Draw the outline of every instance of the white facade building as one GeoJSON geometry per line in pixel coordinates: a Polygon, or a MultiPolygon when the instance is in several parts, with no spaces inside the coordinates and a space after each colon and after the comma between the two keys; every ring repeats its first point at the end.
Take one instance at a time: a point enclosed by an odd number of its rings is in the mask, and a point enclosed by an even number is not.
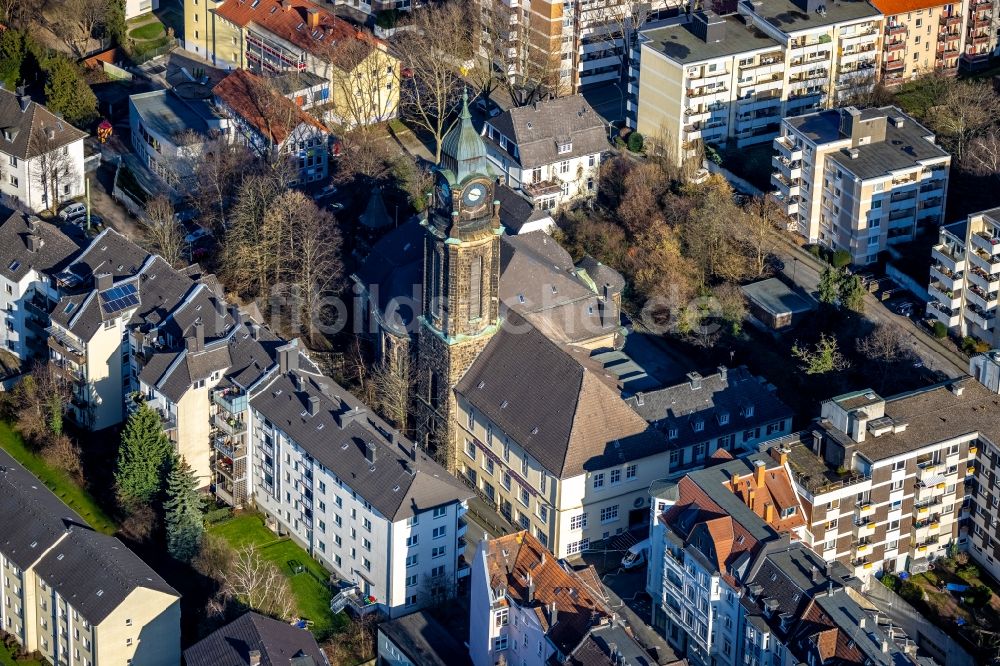
{"type": "Polygon", "coordinates": [[[32,212],[58,208],[61,203],[84,194],[84,138],[88,135],[53,114],[21,91],[14,93],[0,88],[0,119],[4,127],[0,128],[0,194],[11,197],[32,212]]]}

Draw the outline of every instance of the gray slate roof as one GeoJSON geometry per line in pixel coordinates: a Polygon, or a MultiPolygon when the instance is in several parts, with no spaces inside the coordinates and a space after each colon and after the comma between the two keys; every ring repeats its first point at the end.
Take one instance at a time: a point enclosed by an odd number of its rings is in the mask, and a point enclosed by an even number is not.
{"type": "Polygon", "coordinates": [[[15,211],[7,219],[0,223],[0,274],[12,282],[19,282],[31,269],[44,274],[53,275],[61,271],[80,248],[56,226],[15,211]],[[34,236],[39,245],[35,251],[29,250],[28,245],[29,236],[34,236]]]}
{"type": "Polygon", "coordinates": [[[422,283],[424,236],[426,232],[417,219],[413,219],[388,233],[376,242],[368,255],[359,265],[352,278],[369,290],[384,318],[385,325],[403,335],[422,309],[422,283]],[[397,302],[390,312],[389,306],[395,298],[397,302]]]}
{"type": "Polygon", "coordinates": [[[378,631],[386,636],[412,663],[422,666],[471,666],[472,663],[463,644],[426,611],[420,611],[379,624],[378,631]]]}
{"type": "Polygon", "coordinates": [[[90,279],[97,273],[111,273],[116,280],[137,273],[150,255],[140,247],[110,227],[106,227],[102,232],[97,235],[69,267],[68,272],[76,276],[82,281],[90,279]]]}
{"type": "Polygon", "coordinates": [[[587,358],[587,350],[567,348],[551,340],[520,316],[511,312],[505,325],[492,339],[454,389],[520,445],[551,474],[563,478],[645,457],[665,449],[662,438],[649,430],[646,423],[625,404],[615,388],[581,362],[587,358]]]}
{"type": "Polygon", "coordinates": [[[0,133],[0,152],[23,159],[28,159],[83,139],[87,134],[59,118],[39,103],[28,100],[26,107],[22,110],[18,96],[13,92],[0,88],[0,129],[5,131],[0,133]],[[11,136],[9,141],[7,135],[11,136]]]}
{"type": "Polygon", "coordinates": [[[742,286],[741,290],[746,297],[765,310],[776,316],[786,314],[795,314],[810,311],[815,307],[814,301],[806,295],[790,288],[778,278],[768,278],[768,279],[742,286]]]}
{"type": "Polygon", "coordinates": [[[519,233],[526,224],[551,218],[550,212],[536,208],[524,195],[504,184],[500,183],[495,187],[495,197],[500,203],[500,221],[507,232],[515,235],[519,233]]]}
{"type": "Polygon", "coordinates": [[[36,573],[92,624],[98,624],[120,605],[137,588],[148,588],[179,598],[179,594],[143,561],[116,538],[87,529],[73,529],[67,537],[56,545],[36,566],[36,573]]]}
{"type": "Polygon", "coordinates": [[[296,658],[295,666],[324,666],[328,663],[313,636],[306,630],[294,627],[286,623],[251,612],[247,613],[219,629],[184,651],[185,666],[246,666],[250,664],[249,651],[256,650],[260,652],[262,666],[290,666],[296,658]]]}
{"type": "Polygon", "coordinates": [[[641,416],[664,432],[672,428],[678,429],[678,439],[671,446],[689,445],[693,441],[705,441],[732,432],[741,432],[750,427],[793,417],[793,412],[758,378],[751,374],[747,368],[741,366],[726,370],[724,379],[721,372],[702,378],[697,389],[691,381],[658,390],[640,393],[627,399],[627,403],[641,416]],[[753,405],[753,416],[745,417],[740,412],[748,405],[753,405]],[[702,422],[703,430],[695,432],[693,423],[702,422]],[[728,415],[728,423],[720,424],[720,416],[728,415]]]}
{"type": "Polygon", "coordinates": [[[610,624],[594,627],[585,640],[580,643],[564,663],[568,666],[619,666],[623,664],[630,666],[653,666],[657,664],[628,631],[617,621],[610,624]],[[621,661],[612,659],[612,650],[618,655],[621,661]]]}
{"type": "Polygon", "coordinates": [[[467,499],[472,496],[468,488],[382,420],[339,384],[319,373],[306,356],[299,354],[298,368],[282,374],[277,368],[251,390],[250,405],[291,438],[321,464],[332,471],[366,500],[382,515],[395,522],[432,508],[467,499]],[[376,462],[372,466],[365,458],[366,442],[376,446],[376,462]],[[307,407],[311,397],[317,398],[319,407],[316,416],[307,415],[307,407]]]}
{"type": "Polygon", "coordinates": [[[5,526],[0,532],[0,552],[22,569],[26,569],[60,538],[70,526],[87,527],[87,523],[44,486],[40,481],[17,462],[5,451],[0,448],[0,521],[5,526]]]}
{"type": "Polygon", "coordinates": [[[578,94],[551,100],[542,101],[532,105],[512,108],[487,122],[493,126],[517,145],[518,154],[514,157],[522,168],[527,169],[581,156],[602,152],[608,149],[607,129],[602,119],[582,96],[578,94]],[[567,141],[573,142],[571,152],[558,154],[557,145],[567,141]]]}

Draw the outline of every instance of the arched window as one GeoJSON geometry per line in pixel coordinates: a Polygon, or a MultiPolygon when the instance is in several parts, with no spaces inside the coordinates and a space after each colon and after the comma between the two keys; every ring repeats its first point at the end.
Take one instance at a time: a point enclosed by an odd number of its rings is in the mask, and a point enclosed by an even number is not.
{"type": "Polygon", "coordinates": [[[479,319],[482,315],[482,282],[483,260],[482,256],[475,256],[472,261],[470,267],[469,296],[469,320],[479,319]]]}

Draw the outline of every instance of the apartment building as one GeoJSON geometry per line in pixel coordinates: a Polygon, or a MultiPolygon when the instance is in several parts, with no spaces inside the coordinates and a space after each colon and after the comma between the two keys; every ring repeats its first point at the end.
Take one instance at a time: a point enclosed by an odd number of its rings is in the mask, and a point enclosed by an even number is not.
{"type": "Polygon", "coordinates": [[[832,107],[842,98],[874,84],[878,69],[878,46],[883,17],[867,2],[823,4],[817,0],[765,0],[761,2],[739,2],[738,12],[721,16],[708,9],[651,24],[641,31],[631,66],[628,108],[629,124],[679,164],[698,155],[701,145],[744,147],[771,141],[780,129],[781,118],[832,107]]]}
{"type": "Polygon", "coordinates": [[[998,16],[997,4],[992,0],[970,0],[964,4],[965,19],[964,38],[964,49],[961,56],[960,65],[964,70],[977,70],[986,67],[993,56],[997,54],[998,48],[997,32],[995,27],[998,16]]]}
{"type": "Polygon", "coordinates": [[[129,96],[129,120],[133,149],[143,165],[166,182],[176,186],[193,176],[197,161],[206,143],[227,132],[229,121],[216,111],[208,101],[200,98],[186,98],[174,89],[152,91],[129,96]]]}
{"type": "Polygon", "coordinates": [[[288,534],[340,578],[357,585],[357,592],[347,600],[361,614],[378,611],[394,618],[446,600],[470,570],[465,558],[466,502],[471,492],[336,383],[322,375],[294,340],[276,349],[278,363],[249,391],[244,423],[249,434],[252,497],[257,508],[265,513],[278,533],[288,534]]]}
{"type": "Polygon", "coordinates": [[[970,367],[969,374],[986,387],[991,392],[1000,394],[1000,350],[995,349],[988,352],[974,356],[970,361],[970,367]]]}
{"type": "Polygon", "coordinates": [[[580,94],[566,97],[536,102],[532,105],[512,108],[485,121],[483,132],[489,160],[502,175],[501,179],[504,184],[523,193],[535,209],[548,210],[557,209],[571,202],[596,197],[601,156],[609,147],[606,123],[580,94]]]}
{"type": "Polygon", "coordinates": [[[961,336],[971,336],[995,346],[1000,345],[1000,332],[996,324],[998,297],[1000,290],[1000,209],[991,209],[971,214],[964,221],[942,226],[939,232],[939,243],[933,246],[928,291],[930,298],[927,307],[927,314],[961,336]]]}
{"type": "Polygon", "coordinates": [[[620,641],[620,658],[643,658],[628,663],[642,663],[650,658],[618,621],[611,610],[599,576],[593,566],[576,569],[557,559],[528,531],[480,541],[473,564],[470,610],[469,652],[474,666],[492,666],[500,662],[537,666],[556,663],[606,664],[610,654],[608,642],[620,641]]]}
{"type": "Polygon", "coordinates": [[[0,144],[0,162],[3,168],[0,177],[0,194],[11,197],[32,212],[57,209],[61,203],[84,194],[84,138],[88,135],[50,112],[47,108],[36,102],[21,88],[14,92],[0,88],[0,144]]]}
{"type": "Polygon", "coordinates": [[[861,110],[847,107],[786,118],[782,121],[781,134],[774,142],[772,184],[776,189],[775,195],[799,233],[809,242],[850,253],[852,264],[863,265],[872,264],[888,245],[913,240],[920,230],[942,224],[951,156],[935,143],[933,134],[895,106],[861,110]]]}
{"type": "Polygon", "coordinates": [[[235,70],[213,87],[213,96],[221,111],[230,118],[233,131],[233,139],[245,144],[255,153],[270,162],[282,158],[289,160],[297,175],[290,184],[305,184],[326,179],[329,174],[328,168],[330,141],[331,136],[328,130],[312,116],[306,113],[290,100],[268,88],[264,80],[246,70],[235,70]]]}
{"type": "Polygon", "coordinates": [[[377,632],[377,663],[387,666],[471,666],[468,649],[464,645],[464,638],[453,634],[441,624],[427,611],[419,611],[390,621],[378,623],[377,632]]]}
{"type": "Polygon", "coordinates": [[[26,651],[38,651],[49,663],[85,666],[117,666],[130,663],[158,666],[176,666],[180,661],[180,595],[117,539],[96,532],[39,481],[4,451],[0,450],[0,514],[6,517],[0,540],[0,627],[26,651]]]}
{"type": "Polygon", "coordinates": [[[125,5],[125,19],[129,20],[158,9],[160,4],[159,0],[126,0],[125,5]]]}
{"type": "Polygon", "coordinates": [[[704,376],[697,372],[689,373],[686,382],[665,388],[639,392],[625,400],[633,409],[664,436],[669,452],[669,468],[658,470],[661,477],[677,477],[692,469],[700,468],[718,452],[723,451],[733,455],[756,450],[758,443],[790,432],[793,413],[776,395],[773,388],[763,378],[752,375],[745,366],[729,369],[721,365],[715,374],[704,376]]]}
{"type": "MultiPolygon", "coordinates": [[[[195,346],[199,340],[212,341],[223,336],[231,325],[215,276],[201,275],[196,265],[179,272],[158,256],[149,254],[115,231],[107,229],[93,239],[88,247],[57,276],[64,293],[51,313],[48,340],[50,366],[72,383],[73,391],[68,414],[82,426],[96,431],[121,423],[127,417],[126,400],[141,387],[138,378],[149,355],[154,352],[195,346]]],[[[165,403],[159,413],[176,446],[178,425],[176,409],[165,403]]]]}
{"type": "Polygon", "coordinates": [[[233,666],[260,666],[264,664],[278,665],[288,662],[297,666],[329,666],[329,662],[310,631],[250,611],[213,632],[184,651],[184,665],[189,666],[219,666],[224,663],[233,666]]]}
{"type": "MultiPolygon", "coordinates": [[[[298,73],[303,75],[290,97],[304,107],[308,94],[314,112],[329,121],[347,125],[380,122],[396,117],[399,100],[400,64],[383,42],[359,30],[321,5],[305,0],[185,0],[184,48],[226,69],[246,69],[266,78],[298,73]]],[[[279,89],[287,88],[287,79],[275,85],[279,89]]]]}
{"type": "Polygon", "coordinates": [[[781,534],[800,533],[804,522],[787,471],[774,462],[756,454],[752,459],[715,458],[706,468],[690,473],[675,483],[658,482],[651,487],[650,567],[647,576],[647,589],[654,601],[652,624],[663,633],[669,643],[693,664],[736,664],[740,635],[738,631],[741,588],[740,578],[746,567],[758,554],[765,543],[779,540],[781,534]]]}
{"type": "Polygon", "coordinates": [[[970,378],[966,378],[885,399],[868,389],[838,396],[822,403],[821,416],[808,430],[765,444],[775,456],[786,459],[809,524],[804,541],[828,561],[840,561],[867,586],[876,572],[922,572],[935,558],[944,556],[950,546],[962,544],[964,535],[959,526],[967,486],[976,474],[975,460],[983,432],[990,432],[996,415],[983,405],[990,402],[985,389],[970,378]]]}
{"type": "Polygon", "coordinates": [[[935,0],[871,0],[873,4],[885,15],[881,70],[883,83],[891,87],[932,72],[947,75],[957,75],[960,57],[964,46],[963,17],[963,2],[942,2],[935,0]]]}
{"type": "Polygon", "coordinates": [[[24,362],[40,356],[47,357],[47,336],[48,316],[59,296],[57,276],[79,250],[78,246],[54,225],[40,220],[35,216],[13,211],[0,225],[0,310],[5,313],[5,320],[0,335],[4,349],[24,362]]]}

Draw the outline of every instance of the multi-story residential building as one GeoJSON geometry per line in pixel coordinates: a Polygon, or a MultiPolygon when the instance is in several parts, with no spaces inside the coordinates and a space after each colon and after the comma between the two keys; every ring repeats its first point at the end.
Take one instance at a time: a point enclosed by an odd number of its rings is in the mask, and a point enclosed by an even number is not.
{"type": "Polygon", "coordinates": [[[921,229],[936,227],[942,222],[949,174],[950,155],[935,143],[932,133],[896,107],[886,107],[861,110],[847,107],[783,119],[781,135],[773,142],[776,153],[772,160],[775,170],[771,178],[777,197],[799,233],[810,242],[850,253],[852,264],[865,265],[876,261],[878,253],[891,244],[912,240],[921,229]]]}
{"type": "Polygon", "coordinates": [[[358,593],[349,600],[359,612],[381,611],[393,618],[448,599],[460,579],[469,575],[469,566],[465,559],[466,501],[471,495],[459,482],[332,380],[322,375],[295,340],[277,349],[278,363],[249,390],[245,420],[250,448],[250,487],[255,506],[267,514],[277,530],[303,545],[314,557],[345,580],[356,584],[358,593]]]}
{"type": "Polygon", "coordinates": [[[874,84],[878,68],[877,49],[883,17],[867,2],[824,4],[818,0],[765,0],[761,2],[739,2],[737,14],[719,16],[709,9],[650,24],[641,33],[631,63],[628,110],[629,125],[644,135],[650,143],[679,164],[696,155],[701,144],[742,147],[771,141],[778,132],[781,118],[830,107],[851,94],[874,84]]]}
{"type": "Polygon", "coordinates": [[[0,515],[5,516],[0,545],[0,624],[5,635],[11,636],[26,652],[38,651],[49,663],[100,666],[118,666],[131,663],[158,666],[176,666],[180,661],[180,595],[116,538],[93,531],[87,523],[4,451],[0,450],[0,515]]]}
{"type": "MultiPolygon", "coordinates": [[[[399,98],[400,64],[383,42],[359,30],[324,7],[307,0],[185,0],[185,48],[223,68],[246,69],[265,76],[299,73],[317,76],[323,84],[306,75],[294,88],[302,93],[292,95],[296,102],[307,93],[312,97],[313,111],[327,119],[347,126],[385,121],[397,115],[399,98]]],[[[288,90],[286,81],[276,84],[278,90],[288,90]]]]}
{"type": "Polygon", "coordinates": [[[2,164],[2,177],[0,181],[0,194],[11,197],[31,211],[55,210],[61,202],[84,194],[84,139],[87,135],[30,98],[21,87],[16,93],[0,88],[0,116],[3,126],[0,130],[0,160],[2,164]]]}
{"type": "Polygon", "coordinates": [[[1000,393],[1000,350],[995,349],[988,352],[974,356],[970,361],[970,368],[969,373],[988,389],[994,393],[1000,393]]]}
{"type": "Polygon", "coordinates": [[[940,227],[939,242],[933,247],[928,292],[930,298],[927,308],[927,315],[946,325],[952,331],[963,336],[971,336],[995,346],[1000,345],[1000,328],[996,324],[998,297],[1000,290],[1000,208],[969,214],[966,220],[940,227]]]}
{"type": "Polygon", "coordinates": [[[473,564],[470,616],[469,652],[474,666],[492,666],[502,661],[532,666],[559,663],[603,663],[608,656],[608,645],[600,646],[609,635],[621,641],[621,654],[649,657],[614,618],[600,579],[592,565],[577,570],[557,559],[529,532],[523,531],[480,542],[473,564]]]}
{"type": "Polygon", "coordinates": [[[442,625],[427,611],[420,611],[378,624],[377,635],[377,663],[386,666],[468,666],[472,664],[462,638],[454,635],[442,625]]]}
{"type": "MultiPolygon", "coordinates": [[[[49,341],[51,366],[72,382],[73,390],[69,413],[76,422],[94,431],[119,424],[126,417],[126,398],[139,389],[138,378],[149,355],[154,351],[167,351],[186,347],[190,350],[224,336],[232,324],[214,276],[202,275],[195,266],[179,272],[158,256],[149,254],[113,230],[106,229],[57,277],[68,295],[63,296],[50,314],[49,341]]],[[[165,425],[176,445],[177,418],[176,406],[165,403],[160,411],[165,425]]]]}
{"type": "Polygon", "coordinates": [[[885,15],[884,35],[882,43],[882,81],[887,85],[895,85],[932,72],[947,75],[954,75],[958,72],[959,59],[964,44],[962,2],[955,3],[948,0],[871,0],[873,4],[885,15]]]}
{"type": "Polygon", "coordinates": [[[153,11],[159,9],[160,4],[159,0],[126,0],[125,5],[125,19],[129,20],[153,11]]]}
{"type": "Polygon", "coordinates": [[[483,129],[490,162],[501,172],[503,183],[525,194],[535,208],[545,210],[556,209],[572,201],[590,198],[596,195],[601,155],[608,147],[607,130],[604,121],[580,94],[561,98],[537,102],[532,105],[512,108],[496,117],[487,119],[483,129]]]}
{"type": "Polygon", "coordinates": [[[935,558],[944,556],[950,546],[959,545],[963,536],[959,524],[967,487],[976,472],[975,459],[982,434],[996,419],[985,406],[987,391],[970,377],[885,399],[868,389],[838,396],[822,403],[821,417],[808,430],[765,444],[777,458],[786,459],[809,523],[804,541],[828,561],[838,561],[848,567],[867,586],[876,572],[922,572],[935,558]]]}
{"type": "Polygon", "coordinates": [[[969,0],[964,3],[965,19],[964,49],[961,56],[960,66],[967,70],[976,70],[987,66],[992,56],[996,55],[998,50],[998,40],[996,26],[998,15],[997,3],[992,0],[969,0]]]}
{"type": "Polygon", "coordinates": [[[677,477],[694,468],[700,468],[718,451],[725,451],[733,455],[757,450],[758,443],[790,432],[793,414],[761,377],[755,377],[743,366],[732,369],[721,366],[715,374],[704,377],[699,372],[690,372],[686,382],[665,388],[638,392],[626,402],[641,416],[665,436],[669,453],[669,471],[661,469],[657,472],[662,477],[677,477]]]}
{"type": "Polygon", "coordinates": [[[221,112],[230,118],[234,139],[246,144],[252,151],[268,161],[280,158],[289,160],[297,175],[292,182],[304,184],[327,179],[328,174],[329,146],[330,134],[325,127],[291,101],[268,87],[263,79],[245,70],[236,70],[213,87],[213,94],[221,112]]]}
{"type": "Polygon", "coordinates": [[[228,126],[228,121],[213,109],[208,101],[198,98],[185,98],[172,89],[153,91],[129,96],[129,119],[133,149],[144,166],[168,183],[175,185],[192,176],[198,158],[202,153],[205,143],[217,136],[222,136],[228,126]]]}
{"type": "Polygon", "coordinates": [[[46,357],[48,316],[59,296],[57,276],[79,250],[76,244],[56,227],[33,216],[13,211],[0,225],[0,311],[5,312],[5,320],[0,335],[4,349],[22,361],[27,361],[36,356],[46,357]]]}
{"type": "Polygon", "coordinates": [[[329,666],[329,662],[310,631],[250,611],[218,629],[184,651],[184,665],[189,666],[219,666],[226,663],[235,666],[261,666],[266,663],[275,666],[287,662],[296,666],[329,666]]]}
{"type": "Polygon", "coordinates": [[[750,459],[733,459],[726,454],[715,458],[714,465],[687,475],[676,483],[656,483],[651,489],[652,500],[649,569],[647,576],[647,590],[654,599],[652,624],[663,632],[669,643],[693,664],[736,664],[740,636],[737,632],[743,576],[748,565],[768,542],[779,542],[781,534],[800,533],[804,520],[786,469],[757,455],[750,459]]]}

